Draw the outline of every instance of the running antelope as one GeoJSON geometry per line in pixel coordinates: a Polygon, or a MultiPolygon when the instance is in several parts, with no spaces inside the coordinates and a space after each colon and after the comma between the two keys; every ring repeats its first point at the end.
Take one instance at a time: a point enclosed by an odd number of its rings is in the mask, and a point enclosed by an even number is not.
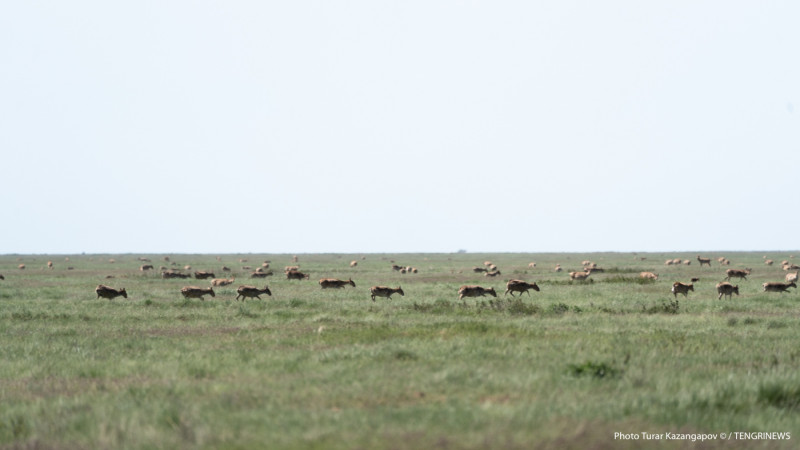
{"type": "Polygon", "coordinates": [[[248,297],[252,298],[256,298],[260,300],[260,295],[265,294],[271,297],[271,292],[267,286],[263,289],[259,289],[256,287],[247,285],[243,285],[238,287],[236,300],[238,300],[241,296],[243,301],[248,297]]]}
{"type": "Polygon", "coordinates": [[[535,283],[528,283],[524,281],[520,280],[511,280],[507,282],[507,288],[504,294],[505,295],[511,292],[512,297],[514,296],[514,292],[519,292],[521,296],[522,294],[527,292],[530,297],[529,289],[533,289],[535,291],[540,291],[539,286],[535,283]]]}
{"type": "Polygon", "coordinates": [[[741,278],[745,280],[747,275],[750,275],[752,269],[748,268],[743,270],[737,269],[726,269],[726,276],[725,280],[729,280],[732,278],[741,278]]]}
{"type": "Polygon", "coordinates": [[[98,298],[102,297],[111,300],[118,296],[123,296],[121,297],[127,298],[127,293],[125,288],[115,289],[105,285],[98,285],[95,290],[98,298]]]}
{"type": "Polygon", "coordinates": [[[458,291],[459,296],[458,299],[460,300],[466,297],[482,297],[486,294],[489,294],[496,298],[497,296],[494,288],[484,288],[480,286],[472,285],[466,285],[460,287],[458,291]]]}
{"type": "Polygon", "coordinates": [[[783,283],[777,282],[768,282],[762,284],[764,292],[788,292],[788,288],[792,287],[797,288],[796,282],[783,283]]]}
{"type": "Polygon", "coordinates": [[[400,286],[397,288],[393,288],[382,286],[374,286],[370,288],[371,298],[374,303],[376,297],[383,297],[391,300],[391,295],[397,293],[404,297],[404,292],[400,286]]]}
{"type": "Polygon", "coordinates": [[[286,274],[287,279],[291,280],[293,279],[298,280],[309,279],[309,275],[307,274],[301,273],[303,272],[292,270],[294,271],[287,271],[286,274]]]}
{"type": "Polygon", "coordinates": [[[215,292],[214,294],[213,288],[204,288],[193,286],[186,286],[181,289],[181,294],[186,298],[198,298],[204,300],[203,295],[210,295],[211,297],[215,297],[215,292]]]}
{"type": "Polygon", "coordinates": [[[324,278],[319,280],[319,283],[322,289],[331,288],[342,288],[349,284],[354,287],[356,287],[355,283],[350,279],[346,281],[332,278],[324,278]]]}
{"type": "Polygon", "coordinates": [[[582,272],[569,272],[570,278],[571,280],[575,280],[582,281],[587,279],[591,274],[591,272],[584,271],[582,272]]]}

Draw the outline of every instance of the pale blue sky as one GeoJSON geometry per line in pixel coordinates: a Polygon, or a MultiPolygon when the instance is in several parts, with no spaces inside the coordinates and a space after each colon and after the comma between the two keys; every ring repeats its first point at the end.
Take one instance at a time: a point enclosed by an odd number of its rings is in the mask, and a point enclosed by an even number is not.
{"type": "Polygon", "coordinates": [[[0,253],[317,252],[582,251],[797,250],[800,133],[800,1],[549,1],[160,1],[75,1],[3,2],[0,6],[0,141],[3,184],[0,253]]]}

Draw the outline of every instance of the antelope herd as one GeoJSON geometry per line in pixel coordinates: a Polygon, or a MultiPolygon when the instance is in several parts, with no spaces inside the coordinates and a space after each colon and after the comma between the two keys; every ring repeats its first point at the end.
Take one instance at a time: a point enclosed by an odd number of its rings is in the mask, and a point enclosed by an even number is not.
{"type": "MultiPolygon", "coordinates": [[[[214,287],[224,287],[235,283],[235,277],[227,278],[215,278],[214,271],[194,271],[194,278],[201,280],[210,279],[211,287],[185,286],[180,289],[180,293],[187,299],[203,299],[207,295],[215,297],[214,287]]],[[[726,270],[724,279],[715,285],[718,300],[740,295],[739,285],[729,283],[734,278],[738,278],[745,282],[754,269],[749,268],[739,269],[731,268],[726,270]]],[[[784,260],[780,265],[786,273],[784,282],[766,282],[761,285],[764,292],[787,293],[791,287],[797,289],[799,266],[784,260]]],[[[541,292],[536,282],[530,282],[518,279],[508,279],[504,296],[510,294],[513,298],[517,292],[520,297],[526,292],[530,296],[530,290],[541,292]]],[[[483,297],[487,295],[498,297],[495,288],[476,285],[463,285],[457,291],[458,299],[483,297]]],[[[589,261],[582,261],[583,270],[569,272],[570,282],[585,283],[593,273],[604,272],[596,263],[589,261]]],[[[273,296],[271,291],[267,285],[262,289],[247,285],[242,285],[237,288],[236,300],[251,298],[261,299],[260,295],[273,296]]],[[[129,298],[125,288],[118,289],[102,284],[95,288],[97,298],[112,300],[117,297],[129,298]]],[[[405,297],[402,287],[372,286],[369,290],[372,302],[378,297],[390,299],[395,293],[405,297]]],[[[321,289],[342,289],[348,286],[355,288],[356,284],[352,279],[322,278],[318,282],[321,289]]],[[[694,276],[689,283],[673,281],[670,291],[676,299],[679,293],[686,298],[690,292],[695,292],[695,284],[700,279],[694,276]]],[[[490,277],[501,276],[501,271],[490,261],[485,261],[482,266],[474,266],[470,271],[490,277]]],[[[287,280],[308,280],[310,275],[300,271],[299,265],[285,266],[284,273],[287,280]]],[[[189,274],[162,266],[161,277],[165,279],[178,278],[190,278],[189,274]]],[[[272,275],[267,261],[250,274],[252,278],[261,278],[272,275]]],[[[656,282],[660,275],[652,272],[639,272],[639,278],[647,282],[656,282]]],[[[394,264],[392,260],[392,270],[403,273],[418,273],[416,268],[394,264]]],[[[691,261],[678,258],[667,259],[665,265],[690,265],[691,261]]],[[[697,259],[700,267],[712,267],[712,259],[698,255],[697,259]]],[[[727,266],[731,264],[727,258],[721,257],[716,260],[720,266],[727,266]]],[[[142,272],[153,270],[153,264],[144,264],[138,268],[142,272]]],[[[771,266],[775,262],[764,257],[765,266],[771,266]]],[[[358,262],[354,260],[349,263],[350,268],[358,267],[358,262]]],[[[536,269],[536,262],[530,262],[527,267],[531,269],[536,269]]],[[[54,266],[52,261],[47,261],[47,268],[52,270],[54,266]]],[[[562,271],[561,264],[556,264],[556,272],[562,271]]],[[[25,264],[19,264],[18,269],[26,269],[25,264]]],[[[191,266],[186,265],[183,270],[191,270],[191,266]]],[[[147,258],[139,258],[140,261],[149,262],[147,258]]],[[[5,280],[4,276],[0,273],[0,280],[5,280]]],[[[226,266],[223,271],[231,271],[226,266]]],[[[292,262],[298,262],[296,256],[292,262]]],[[[249,265],[242,268],[250,269],[249,265]]]]}

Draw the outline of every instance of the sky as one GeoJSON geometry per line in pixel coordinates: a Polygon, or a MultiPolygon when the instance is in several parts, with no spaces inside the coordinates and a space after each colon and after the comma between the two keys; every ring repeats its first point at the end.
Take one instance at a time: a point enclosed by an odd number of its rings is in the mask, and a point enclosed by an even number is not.
{"type": "Polygon", "coordinates": [[[0,172],[3,184],[0,253],[263,253],[679,251],[797,249],[800,137],[800,2],[792,1],[391,1],[33,1],[0,3],[0,172]]]}

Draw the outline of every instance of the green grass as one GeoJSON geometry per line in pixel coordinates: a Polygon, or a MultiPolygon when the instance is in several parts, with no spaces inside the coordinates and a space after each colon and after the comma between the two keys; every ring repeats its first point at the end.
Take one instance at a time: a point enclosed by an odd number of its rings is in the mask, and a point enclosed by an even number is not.
{"type": "MultiPolygon", "coordinates": [[[[112,255],[0,256],[0,362],[0,448],[262,448],[269,442],[271,448],[640,448],[643,442],[614,441],[614,432],[630,433],[768,431],[800,433],[800,294],[763,294],[760,283],[783,280],[781,268],[762,265],[762,254],[726,252],[734,267],[753,267],[753,274],[739,283],[741,296],[718,301],[714,286],[725,276],[723,266],[698,267],[692,254],[432,254],[362,255],[300,255],[300,269],[311,274],[311,281],[288,281],[280,274],[292,255],[170,255],[177,264],[218,273],[223,265],[233,268],[236,284],[216,289],[216,298],[184,300],[179,291],[183,285],[207,286],[204,280],[163,280],[157,272],[140,273],[138,256],[152,257],[154,266],[170,265],[158,255],[112,255]],[[243,302],[233,300],[238,284],[269,285],[274,296],[243,302]],[[542,292],[504,297],[505,281],[513,277],[538,283],[542,292]],[[465,283],[494,287],[499,296],[457,300],[457,288],[465,283]],[[607,269],[584,282],[570,282],[567,272],[579,269],[586,258],[607,269]],[[371,302],[368,289],[372,285],[402,286],[406,295],[371,302]],[[269,258],[276,275],[265,280],[250,280],[241,265],[257,266],[269,258]],[[129,299],[97,299],[93,289],[98,283],[127,288],[129,299]],[[322,291],[315,280],[324,277],[352,278],[358,287],[322,291]],[[487,278],[470,270],[489,259],[503,272],[503,277],[487,278]],[[685,281],[700,277],[687,298],[669,293],[673,281],[685,281]],[[400,274],[391,270],[391,262],[418,267],[419,274],[400,274]],[[663,266],[664,259],[676,257],[693,260],[692,266],[663,266]],[[659,272],[658,282],[639,282],[638,271],[659,272]],[[48,258],[56,264],[53,270],[45,269],[48,258]],[[552,271],[559,262],[565,272],[552,271]]],[[[713,446],[792,448],[791,441],[730,441],[713,446]]],[[[778,261],[789,258],[787,252],[768,255],[778,261]]]]}

